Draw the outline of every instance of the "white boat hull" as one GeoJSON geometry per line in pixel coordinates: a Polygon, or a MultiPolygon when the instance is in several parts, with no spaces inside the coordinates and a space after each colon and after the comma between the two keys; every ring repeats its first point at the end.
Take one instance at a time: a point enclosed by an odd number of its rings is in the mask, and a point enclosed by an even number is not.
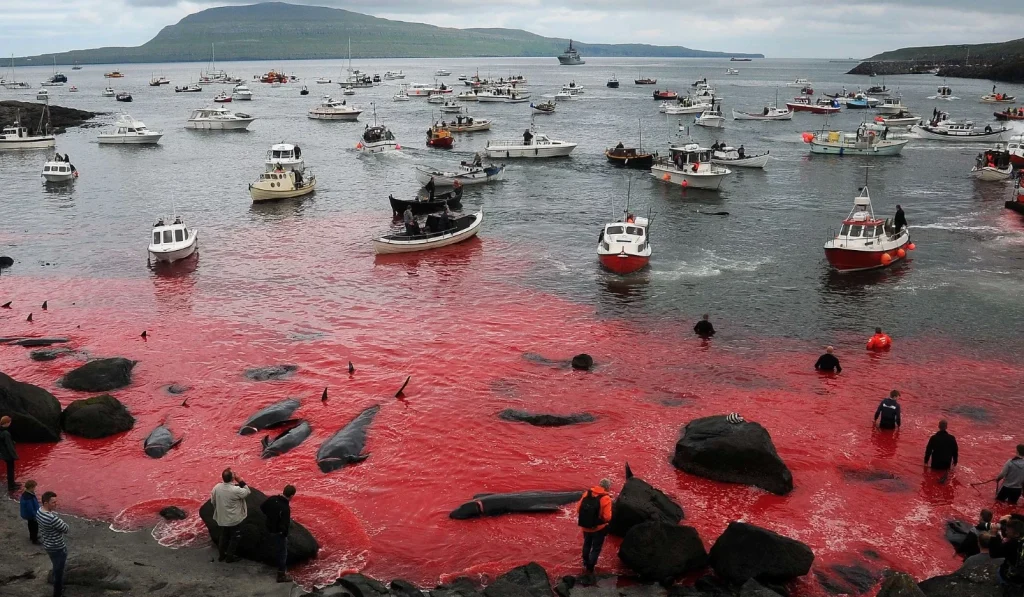
{"type": "Polygon", "coordinates": [[[193,231],[192,242],[188,245],[184,247],[168,251],[154,251],[151,247],[149,253],[152,259],[158,262],[169,263],[187,258],[194,254],[198,246],[198,231],[193,231]]]}
{"type": "MultiPolygon", "coordinates": [[[[695,119],[695,124],[699,126],[710,128],[720,128],[724,127],[725,118],[721,117],[713,117],[709,118],[699,118],[695,119]]],[[[685,126],[681,122],[680,126],[680,130],[685,130],[685,126]]]]}
{"type": "Polygon", "coordinates": [[[56,147],[56,141],[54,137],[42,137],[31,139],[24,138],[6,139],[0,139],[0,151],[5,150],[25,150],[46,149],[56,147]]]}
{"type": "Polygon", "coordinates": [[[753,114],[740,112],[733,110],[733,116],[734,120],[749,120],[774,121],[791,120],[793,117],[793,112],[789,111],[784,113],[771,115],[753,114]]]}
{"type": "Polygon", "coordinates": [[[853,147],[821,142],[815,139],[809,143],[811,153],[819,154],[838,155],[860,155],[887,156],[898,155],[909,141],[905,139],[901,140],[892,140],[865,147],[853,147]]]}
{"type": "Polygon", "coordinates": [[[512,146],[488,145],[485,150],[488,156],[493,159],[510,158],[544,158],[563,157],[567,156],[577,147],[577,143],[564,143],[556,145],[526,145],[512,146]]]}
{"type": "Polygon", "coordinates": [[[128,144],[132,145],[157,144],[163,135],[161,134],[137,135],[135,136],[102,134],[98,136],[98,144],[128,144]]]}
{"type": "Polygon", "coordinates": [[[335,121],[357,121],[361,111],[338,113],[340,112],[332,112],[312,110],[308,113],[308,119],[335,121]]]}
{"type": "Polygon", "coordinates": [[[53,183],[60,183],[72,181],[74,178],[74,173],[44,173],[42,175],[46,182],[53,183]]]}
{"type": "Polygon", "coordinates": [[[251,124],[254,119],[241,119],[239,120],[218,121],[192,120],[188,121],[186,128],[201,130],[245,130],[251,124]]]}
{"type": "Polygon", "coordinates": [[[901,118],[883,119],[882,124],[889,127],[894,127],[909,126],[917,124],[920,122],[920,118],[916,117],[907,117],[905,118],[901,118]]]}
{"type": "Polygon", "coordinates": [[[504,166],[496,167],[498,171],[494,174],[488,174],[482,171],[476,171],[469,173],[442,172],[432,170],[422,166],[416,166],[416,179],[420,184],[425,185],[433,178],[436,187],[449,187],[454,186],[454,181],[457,180],[464,186],[478,184],[500,180],[503,176],[504,170],[504,166]]]}
{"type": "Polygon", "coordinates": [[[766,153],[762,155],[749,157],[738,159],[727,159],[713,158],[711,163],[722,165],[729,167],[760,168],[764,168],[770,159],[770,155],[766,153]]]}
{"type": "Polygon", "coordinates": [[[977,132],[969,135],[959,134],[943,134],[935,133],[920,126],[915,126],[914,131],[920,139],[954,142],[970,143],[981,142],[1006,142],[1013,135],[1013,131],[1009,129],[1003,130],[995,130],[991,133],[977,132]]]}
{"type": "Polygon", "coordinates": [[[662,165],[656,164],[651,167],[651,175],[658,179],[670,184],[681,185],[686,181],[686,188],[691,188],[711,190],[719,190],[721,183],[724,179],[731,171],[715,173],[686,173],[675,168],[668,168],[662,165]]]}
{"type": "Polygon", "coordinates": [[[490,129],[491,125],[490,121],[483,121],[469,125],[455,125],[449,124],[449,130],[454,133],[456,132],[463,133],[484,131],[490,129]]]}
{"type": "Polygon", "coordinates": [[[365,153],[373,154],[397,151],[399,147],[398,143],[393,140],[388,141],[384,141],[369,143],[360,141],[356,148],[365,153]]]}
{"type": "Polygon", "coordinates": [[[301,197],[312,193],[316,187],[315,178],[312,183],[297,189],[289,190],[271,190],[261,189],[251,185],[249,187],[251,198],[254,203],[301,197]]]}
{"type": "Polygon", "coordinates": [[[482,223],[483,212],[477,212],[475,221],[469,227],[454,233],[423,239],[403,240],[373,239],[374,252],[379,255],[388,254],[395,254],[417,252],[439,248],[456,244],[476,236],[482,223]]]}
{"type": "Polygon", "coordinates": [[[1013,169],[1011,165],[1003,169],[989,167],[977,168],[972,169],[971,174],[976,180],[990,182],[997,182],[1009,180],[1013,173],[1013,169]]]}
{"type": "Polygon", "coordinates": [[[906,106],[892,106],[880,105],[876,108],[878,113],[883,114],[897,114],[901,112],[908,112],[906,106]]]}

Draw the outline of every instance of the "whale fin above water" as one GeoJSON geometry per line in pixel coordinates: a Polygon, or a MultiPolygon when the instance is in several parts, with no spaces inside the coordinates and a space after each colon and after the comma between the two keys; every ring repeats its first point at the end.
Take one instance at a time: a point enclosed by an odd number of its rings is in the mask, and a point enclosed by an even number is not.
{"type": "Polygon", "coordinates": [[[405,389],[409,383],[411,379],[411,375],[407,377],[407,378],[401,387],[395,395],[396,399],[402,396],[405,389]]]}
{"type": "Polygon", "coordinates": [[[625,475],[626,479],[630,479],[634,477],[633,473],[628,463],[628,461],[625,465],[625,475]]]}

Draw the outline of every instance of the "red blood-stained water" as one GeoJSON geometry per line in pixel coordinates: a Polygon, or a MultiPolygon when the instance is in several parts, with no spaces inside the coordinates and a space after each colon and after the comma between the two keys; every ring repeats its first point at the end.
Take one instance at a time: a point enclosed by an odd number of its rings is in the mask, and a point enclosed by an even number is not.
{"type": "MultiPolygon", "coordinates": [[[[801,341],[730,336],[728,321],[711,343],[694,339],[688,322],[600,320],[589,308],[507,281],[520,271],[499,241],[482,240],[430,254],[383,259],[313,241],[353,221],[320,220],[275,228],[274,251],[249,257],[270,238],[221,238],[195,262],[142,279],[3,275],[1,296],[15,307],[0,313],[3,335],[67,335],[72,347],[91,357],[122,356],[138,360],[131,387],[114,392],[137,419],[132,432],[99,441],[68,437],[56,445],[20,445],[22,476],[60,493],[67,511],[112,521],[121,531],[143,527],[165,504],[181,504],[194,514],[186,521],[160,524],[154,534],[169,546],[207,544],[194,513],[227,465],[268,494],[291,482],[299,488],[292,511],[323,545],[320,559],[296,571],[305,584],[329,582],[341,571],[356,570],[384,579],[402,577],[428,586],[464,573],[485,578],[532,559],[556,575],[579,572],[579,533],[572,513],[454,521],[447,514],[475,493],[587,487],[606,475],[621,488],[624,465],[681,503],[708,546],[731,520],[743,519],[807,542],[816,552],[815,571],[829,576],[831,564],[865,562],[871,570],[892,566],[922,577],[952,570],[959,563],[942,537],[946,519],[973,517],[991,504],[992,484],[973,489],[968,484],[994,477],[1018,440],[1012,399],[1024,382],[1022,371],[993,359],[961,356],[957,348],[928,337],[896,340],[893,352],[868,354],[859,336],[838,343],[844,374],[821,376],[810,369],[820,349],[801,341]],[[678,472],[669,462],[680,428],[693,418],[736,411],[769,429],[780,454],[792,469],[796,488],[784,498],[748,487],[715,483],[678,472]],[[310,420],[314,433],[301,447],[272,460],[260,460],[259,436],[238,436],[237,429],[252,412],[288,396],[303,400],[295,416],[310,420]],[[369,433],[366,462],[324,475],[315,466],[315,450],[329,436],[373,403],[382,407],[369,433]],[[960,467],[942,486],[922,466],[924,444],[942,415],[961,444],[960,467]],[[591,412],[596,423],[554,429],[502,422],[495,415],[505,408],[558,413],[591,412]],[[895,435],[873,431],[870,419],[878,402],[894,386],[903,391],[904,427],[895,435]],[[161,460],[145,457],[141,442],[164,418],[184,442],[161,460]],[[299,371],[282,381],[253,382],[242,376],[250,366],[296,364],[299,371]],[[576,372],[558,363],[581,351],[594,355],[593,372],[576,372]],[[171,382],[189,386],[179,397],[164,390],[171,382]],[[401,400],[393,395],[408,375],[413,377],[401,400]],[[887,472],[896,478],[870,481],[866,472],[887,472]]],[[[33,363],[24,348],[0,346],[0,369],[18,379],[44,386],[65,404],[83,395],[58,387],[57,378],[82,363],[82,356],[33,363]]],[[[614,539],[602,555],[601,568],[620,572],[614,539]]],[[[814,574],[796,585],[801,596],[823,593],[814,574]]]]}

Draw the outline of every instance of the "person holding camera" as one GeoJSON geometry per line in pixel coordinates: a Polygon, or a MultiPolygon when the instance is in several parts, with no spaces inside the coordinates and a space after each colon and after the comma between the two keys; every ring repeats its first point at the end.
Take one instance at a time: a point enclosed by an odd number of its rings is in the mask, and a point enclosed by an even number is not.
{"type": "Polygon", "coordinates": [[[1000,519],[998,533],[990,540],[989,553],[992,558],[1005,558],[998,571],[998,581],[1011,593],[1004,592],[1004,594],[1020,594],[1024,589],[1024,543],[1022,539],[1024,535],[1024,519],[1018,515],[1012,516],[1008,515],[1000,519]]]}

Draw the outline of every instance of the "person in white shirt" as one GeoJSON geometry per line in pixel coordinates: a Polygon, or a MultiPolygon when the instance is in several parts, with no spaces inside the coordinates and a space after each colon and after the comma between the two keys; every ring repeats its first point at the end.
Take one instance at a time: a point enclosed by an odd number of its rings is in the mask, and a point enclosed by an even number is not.
{"type": "Polygon", "coordinates": [[[240,537],[240,526],[247,516],[247,509],[246,498],[251,492],[244,481],[229,468],[222,471],[222,482],[216,485],[213,490],[210,501],[215,507],[213,518],[220,528],[220,534],[218,542],[219,561],[234,562],[240,559],[235,555],[240,537]]]}

